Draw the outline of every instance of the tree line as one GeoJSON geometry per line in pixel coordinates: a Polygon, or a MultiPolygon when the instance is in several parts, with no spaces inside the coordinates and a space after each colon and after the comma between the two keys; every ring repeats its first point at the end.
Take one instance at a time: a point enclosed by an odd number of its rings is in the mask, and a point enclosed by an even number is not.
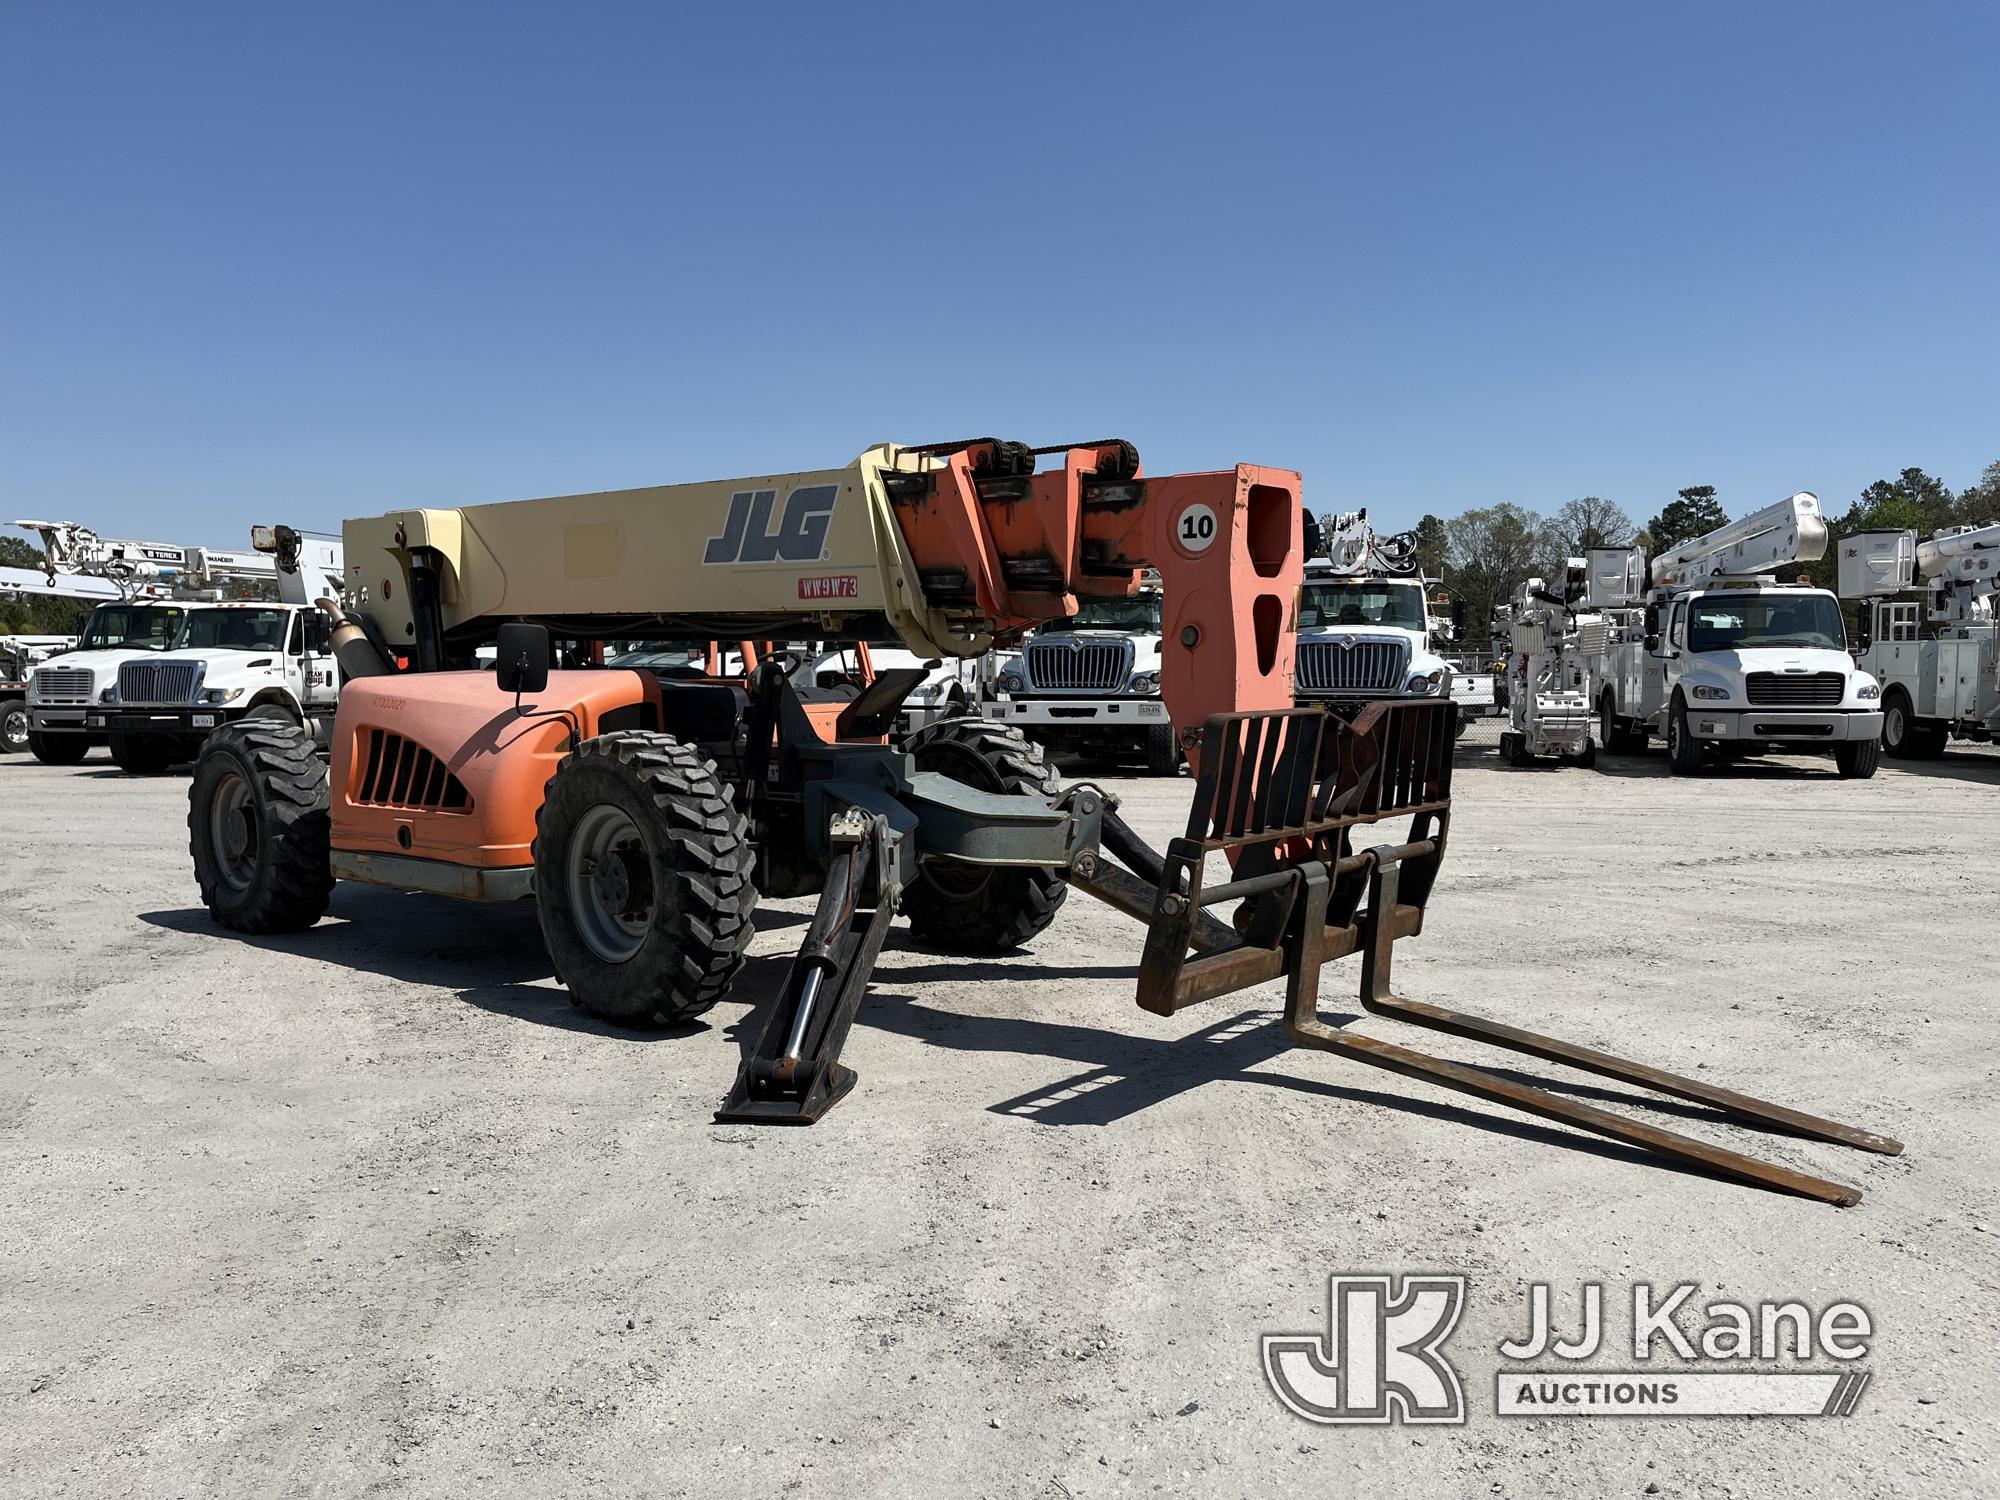
{"type": "MultiPolygon", "coordinates": [[[[1588,548],[1639,545],[1650,555],[1719,527],[1731,519],[1714,486],[1696,485],[1681,489],[1641,526],[1616,502],[1594,495],[1573,499],[1546,515],[1512,502],[1473,508],[1447,519],[1426,513],[1413,530],[1425,575],[1443,581],[1465,598],[1476,639],[1479,628],[1528,576],[1559,579],[1565,557],[1582,556],[1588,548]]],[[[1838,538],[1860,530],[1915,528],[1921,538],[1945,526],[2000,523],[2000,460],[1986,466],[1977,482],[1960,492],[1920,468],[1904,468],[1895,478],[1873,481],[1838,515],[1827,516],[1832,539],[1822,559],[1784,570],[1787,577],[1803,577],[1830,590],[1836,583],[1838,538]]]]}

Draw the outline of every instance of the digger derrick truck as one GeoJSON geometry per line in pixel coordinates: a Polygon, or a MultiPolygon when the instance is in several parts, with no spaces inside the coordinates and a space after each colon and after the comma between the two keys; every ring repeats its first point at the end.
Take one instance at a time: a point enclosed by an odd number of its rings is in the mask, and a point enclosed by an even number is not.
{"type": "Polygon", "coordinates": [[[1858,600],[1856,663],[1882,683],[1882,746],[1889,756],[1905,759],[1937,757],[1951,738],[1990,743],[2000,732],[2000,623],[1996,623],[1996,598],[2000,598],[2000,525],[1946,527],[1920,543],[1914,530],[1860,532],[1840,539],[1838,587],[1842,599],[1858,600]],[[1893,597],[1910,589],[1919,570],[1924,579],[1922,602],[1893,597]]]}
{"type": "MultiPolygon", "coordinates": [[[[1300,704],[1321,704],[1340,716],[1351,716],[1373,701],[1451,696],[1455,670],[1438,652],[1443,632],[1433,629],[1428,582],[1422,575],[1414,533],[1377,533],[1364,510],[1326,516],[1313,529],[1322,541],[1306,564],[1300,607],[1296,689],[1300,704]]],[[[1463,601],[1454,601],[1451,633],[1460,633],[1464,619],[1463,601]]]]}
{"type": "Polygon", "coordinates": [[[447,509],[407,509],[346,524],[347,600],[332,633],[347,670],[327,765],[293,725],[238,723],[207,740],[190,788],[190,855],[206,906],[223,926],[257,934],[303,929],[323,914],[336,878],[491,901],[532,899],[558,978],[581,1009],[629,1026],[679,1023],[722,1000],[742,962],[757,894],[819,896],[804,939],[718,1118],[809,1125],[855,1086],[841,1053],[894,915],[933,945],[986,954],[1015,947],[1047,926],[1073,887],[1147,924],[1136,997],[1154,1015],[1282,978],[1287,1039],[1554,1119],[1755,1184],[1844,1204],[1859,1191],[1443,1059],[1342,1031],[1317,1014],[1324,962],[1360,952],[1365,1008],[1702,1101],[1743,1120],[1891,1153],[1893,1141],[1558,1041],[1394,996],[1389,977],[1395,941],[1420,934],[1450,824],[1452,705],[1436,700],[1371,704],[1348,722],[1290,702],[1302,536],[1299,476],[1250,464],[1202,474],[1146,476],[1131,445],[1115,440],[1043,449],[988,440],[874,448],[841,469],[447,509]],[[1131,596],[1148,564],[1162,575],[1166,648],[1160,688],[1197,774],[1186,833],[1154,851],[1095,784],[1058,785],[1039,752],[1008,725],[965,716],[927,726],[894,748],[885,734],[918,669],[885,672],[851,701],[806,703],[784,653],[747,652],[740,677],[551,667],[554,642],[585,662],[603,638],[902,639],[919,659],[975,655],[1096,598],[1131,596]],[[492,671],[466,666],[490,642],[492,671]]]}
{"type": "MultiPolygon", "coordinates": [[[[1670,772],[1696,775],[1714,761],[1775,751],[1832,753],[1841,778],[1866,779],[1877,771],[1882,721],[1879,684],[1848,655],[1840,604],[1826,589],[1777,581],[1777,568],[1823,557],[1829,534],[1815,495],[1803,492],[1655,556],[1649,566],[1649,590],[1626,593],[1611,611],[1610,644],[1590,682],[1604,750],[1615,752],[1643,750],[1652,733],[1664,736],[1670,772]]],[[[1601,572],[1594,552],[1590,565],[1593,577],[1601,572]]]]}

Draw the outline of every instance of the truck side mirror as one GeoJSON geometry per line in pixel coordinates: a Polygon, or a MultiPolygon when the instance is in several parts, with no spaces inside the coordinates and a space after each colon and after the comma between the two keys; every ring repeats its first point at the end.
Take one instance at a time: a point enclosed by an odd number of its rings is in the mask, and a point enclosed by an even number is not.
{"type": "Polygon", "coordinates": [[[331,649],[332,623],[323,611],[315,609],[305,616],[304,627],[304,640],[307,651],[316,654],[328,654],[331,649]]]}
{"type": "Polygon", "coordinates": [[[1656,634],[1649,634],[1644,637],[1642,644],[1643,650],[1648,654],[1657,654],[1661,644],[1660,637],[1656,634]]]}
{"type": "Polygon", "coordinates": [[[1462,639],[1465,633],[1467,620],[1467,608],[1465,602],[1461,597],[1453,601],[1451,617],[1454,639],[1462,639]]]}
{"type": "Polygon", "coordinates": [[[1644,610],[1644,633],[1649,638],[1656,638],[1660,633],[1660,613],[1658,604],[1647,604],[1644,610]]]}
{"type": "Polygon", "coordinates": [[[496,642],[495,681],[499,688],[516,696],[541,692],[547,687],[552,657],[551,639],[547,628],[537,624],[514,622],[500,626],[496,642]]]}
{"type": "Polygon", "coordinates": [[[1856,630],[1857,651],[1867,651],[1872,644],[1872,605],[1866,600],[1857,605],[1856,630]]]}

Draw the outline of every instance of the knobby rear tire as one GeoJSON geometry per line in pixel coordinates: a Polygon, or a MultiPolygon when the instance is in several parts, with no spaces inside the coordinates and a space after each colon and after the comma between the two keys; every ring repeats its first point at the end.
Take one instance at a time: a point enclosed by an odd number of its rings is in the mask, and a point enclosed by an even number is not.
{"type": "Polygon", "coordinates": [[[546,784],[534,845],[538,915],[550,957],[575,1006],[605,1021],[632,1027],[667,1027],[693,1019],[725,996],[744,961],[757,896],[746,823],[711,762],[695,748],[667,734],[629,730],[585,740],[546,784]],[[618,843],[619,877],[629,902],[617,918],[591,906],[601,888],[579,873],[582,862],[601,863],[578,840],[607,821],[631,832],[618,843]],[[620,956],[611,943],[629,941],[630,951],[620,956]]]}
{"type": "MultiPolygon", "coordinates": [[[[915,882],[903,892],[902,907],[914,936],[929,945],[956,953],[991,955],[1014,950],[1049,926],[1067,894],[1067,885],[1056,869],[979,866],[942,861],[925,861],[915,882]]],[[[1048,798],[1059,790],[1059,779],[1040,749],[1013,726],[969,718],[933,724],[911,736],[907,747],[919,771],[936,772],[983,791],[1048,798]]]]}
{"type": "Polygon", "coordinates": [[[267,722],[241,722],[220,727],[205,740],[190,784],[188,825],[192,860],[204,904],[219,923],[234,930],[256,934],[291,932],[311,927],[326,911],[334,884],[330,863],[330,826],[327,770],[310,737],[298,727],[267,722]]]}

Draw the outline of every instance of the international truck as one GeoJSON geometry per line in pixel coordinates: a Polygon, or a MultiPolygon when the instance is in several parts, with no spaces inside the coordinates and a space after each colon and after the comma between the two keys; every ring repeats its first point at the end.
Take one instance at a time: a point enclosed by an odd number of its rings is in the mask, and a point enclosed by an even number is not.
{"type": "Polygon", "coordinates": [[[1083,603],[1075,615],[1046,621],[1027,636],[1018,653],[1000,659],[993,678],[994,692],[982,711],[989,719],[1014,726],[1044,748],[1108,763],[1138,763],[1152,775],[1175,775],[1183,761],[1181,747],[1161,692],[1162,600],[1156,578],[1130,597],[1093,599],[1083,603]]]}
{"type": "MultiPolygon", "coordinates": [[[[1321,525],[1324,555],[1308,560],[1300,597],[1295,692],[1300,705],[1321,705],[1349,719],[1372,701],[1450,697],[1456,676],[1434,633],[1426,579],[1422,576],[1413,533],[1377,534],[1363,510],[1331,516],[1321,525]]],[[[1463,634],[1463,604],[1455,602],[1453,633],[1463,634]]]]}

